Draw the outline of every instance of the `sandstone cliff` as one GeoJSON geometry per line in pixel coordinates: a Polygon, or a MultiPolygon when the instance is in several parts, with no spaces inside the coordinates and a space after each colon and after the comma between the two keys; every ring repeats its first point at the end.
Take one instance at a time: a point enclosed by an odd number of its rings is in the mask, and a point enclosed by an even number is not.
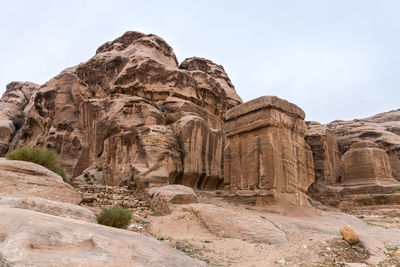
{"type": "Polygon", "coordinates": [[[97,48],[96,55],[87,62],[65,70],[57,76],[46,83],[38,90],[31,107],[26,113],[26,121],[23,127],[12,143],[12,148],[22,144],[55,148],[67,173],[71,178],[80,175],[84,170],[95,169],[102,170],[105,184],[127,184],[137,186],[157,185],[178,182],[200,188],[216,188],[222,179],[221,167],[222,163],[223,129],[223,118],[227,109],[242,102],[222,67],[208,60],[200,58],[191,58],[186,60],[179,66],[172,48],[162,39],[152,34],[148,35],[137,32],[127,32],[122,36],[97,48]]]}

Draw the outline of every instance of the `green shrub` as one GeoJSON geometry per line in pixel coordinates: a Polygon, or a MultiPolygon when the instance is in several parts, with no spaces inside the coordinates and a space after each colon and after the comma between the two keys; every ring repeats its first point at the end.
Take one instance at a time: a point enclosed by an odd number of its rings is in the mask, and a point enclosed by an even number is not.
{"type": "Polygon", "coordinates": [[[173,124],[176,120],[174,116],[170,114],[167,114],[165,117],[165,124],[168,125],[173,124]]]}
{"type": "Polygon", "coordinates": [[[16,130],[20,129],[23,126],[25,118],[25,114],[22,112],[18,114],[16,114],[16,115],[9,118],[12,122],[16,130]]]}
{"type": "Polygon", "coordinates": [[[128,226],[131,220],[132,214],[132,213],[130,209],[117,206],[113,206],[113,207],[105,209],[103,209],[102,213],[97,217],[98,223],[101,224],[108,226],[119,228],[124,228],[128,226]]]}
{"type": "Polygon", "coordinates": [[[10,160],[18,160],[32,162],[41,165],[54,172],[60,175],[65,182],[66,177],[64,172],[59,163],[56,151],[52,149],[46,149],[38,147],[22,146],[10,152],[5,157],[10,160]]]}

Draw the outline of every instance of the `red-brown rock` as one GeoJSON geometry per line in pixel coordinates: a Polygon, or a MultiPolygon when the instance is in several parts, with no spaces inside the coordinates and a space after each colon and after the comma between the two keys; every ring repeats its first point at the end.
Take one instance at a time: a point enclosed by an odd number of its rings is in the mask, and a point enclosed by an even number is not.
{"type": "Polygon", "coordinates": [[[308,202],[305,193],[310,185],[315,181],[311,149],[304,140],[306,128],[304,120],[305,114],[299,107],[284,100],[271,96],[265,96],[245,103],[229,110],[226,117],[226,131],[227,143],[224,150],[224,183],[231,194],[253,193],[267,196],[271,195],[273,200],[279,199],[306,206],[308,202]]]}

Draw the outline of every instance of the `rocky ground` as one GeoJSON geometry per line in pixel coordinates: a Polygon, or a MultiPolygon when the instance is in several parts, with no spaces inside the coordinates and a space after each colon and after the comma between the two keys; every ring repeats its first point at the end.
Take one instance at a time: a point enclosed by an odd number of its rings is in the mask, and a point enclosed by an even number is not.
{"type": "MultiPolygon", "coordinates": [[[[170,214],[157,217],[149,202],[135,197],[137,205],[132,208],[134,215],[130,230],[154,237],[160,241],[194,258],[205,262],[211,266],[366,266],[367,263],[382,266],[400,266],[400,219],[392,208],[392,218],[386,216],[388,211],[383,215],[379,216],[377,211],[369,215],[364,211],[365,216],[358,213],[357,217],[363,219],[366,224],[352,216],[336,212],[327,212],[310,208],[294,209],[290,207],[280,208],[275,207],[263,208],[229,202],[218,196],[205,192],[197,192],[197,204],[176,205],[170,214]],[[345,224],[350,224],[361,233],[361,244],[350,245],[341,238],[339,228],[345,224]],[[397,232],[398,243],[381,248],[382,244],[373,240],[373,236],[378,235],[381,227],[397,232]],[[371,262],[371,250],[378,249],[379,261],[371,262]],[[272,227],[258,227],[259,220],[272,227]],[[237,220],[235,225],[230,225],[230,218],[237,220]],[[365,238],[361,232],[368,231],[370,235],[365,238]],[[242,218],[244,213],[248,220],[242,218]],[[369,228],[373,228],[372,234],[369,228]],[[357,263],[361,265],[350,265],[357,263]]],[[[81,185],[76,189],[84,196],[88,194],[85,190],[89,188],[97,188],[102,186],[81,185]]],[[[95,200],[90,204],[99,207],[103,200],[96,195],[95,200]]],[[[119,192],[124,189],[116,187],[107,187],[119,192]]]]}

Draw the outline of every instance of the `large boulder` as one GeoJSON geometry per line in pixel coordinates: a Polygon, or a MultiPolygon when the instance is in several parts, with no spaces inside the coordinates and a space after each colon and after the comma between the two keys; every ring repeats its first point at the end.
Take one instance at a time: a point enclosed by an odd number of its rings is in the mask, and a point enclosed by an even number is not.
{"type": "Polygon", "coordinates": [[[7,266],[208,266],[204,263],[195,260],[172,248],[152,238],[143,236],[133,232],[81,221],[49,215],[27,210],[4,207],[0,206],[0,266],[7,266]]]}
{"type": "Polygon", "coordinates": [[[188,204],[197,202],[197,196],[192,188],[181,185],[168,185],[158,188],[154,188],[150,190],[151,199],[150,204],[155,211],[157,215],[164,215],[172,213],[172,208],[174,204],[188,204]]]}
{"type": "Polygon", "coordinates": [[[282,200],[302,205],[309,205],[305,193],[310,185],[314,182],[314,172],[311,148],[305,142],[306,125],[304,121],[305,115],[301,109],[293,104],[273,96],[264,96],[229,109],[226,116],[226,131],[227,143],[224,150],[224,180],[225,188],[231,195],[248,195],[265,196],[266,201],[275,200],[282,200]]]}
{"type": "Polygon", "coordinates": [[[197,187],[200,180],[205,181],[205,187],[215,187],[222,178],[221,168],[222,162],[222,120],[227,108],[242,103],[223,68],[210,61],[202,59],[187,59],[180,67],[172,49],[162,38],[151,34],[147,35],[137,32],[127,32],[122,36],[97,48],[96,55],[87,62],[65,70],[40,88],[26,113],[26,123],[10,145],[15,147],[21,144],[55,148],[60,155],[60,159],[68,176],[75,177],[90,169],[102,169],[105,184],[130,185],[137,188],[158,186],[183,181],[197,187]],[[210,141],[210,145],[206,147],[199,146],[195,138],[199,135],[205,135],[210,141]],[[180,110],[183,106],[191,108],[184,112],[180,110]],[[190,116],[197,118],[191,123],[190,116]],[[174,119],[172,115],[179,115],[178,119],[174,119]],[[193,179],[187,179],[193,174],[193,179]]]}
{"type": "Polygon", "coordinates": [[[0,158],[0,194],[18,197],[37,197],[46,199],[56,201],[74,204],[79,204],[82,200],[79,194],[74,190],[72,186],[64,182],[60,176],[42,166],[29,162],[13,160],[8,160],[4,158],[0,158]]]}
{"type": "Polygon", "coordinates": [[[89,210],[83,207],[76,205],[68,203],[64,203],[41,198],[37,197],[14,197],[6,195],[0,195],[0,206],[3,206],[13,208],[25,209],[43,213],[62,217],[74,219],[81,220],[94,223],[98,223],[97,222],[96,216],[89,210]]]}

